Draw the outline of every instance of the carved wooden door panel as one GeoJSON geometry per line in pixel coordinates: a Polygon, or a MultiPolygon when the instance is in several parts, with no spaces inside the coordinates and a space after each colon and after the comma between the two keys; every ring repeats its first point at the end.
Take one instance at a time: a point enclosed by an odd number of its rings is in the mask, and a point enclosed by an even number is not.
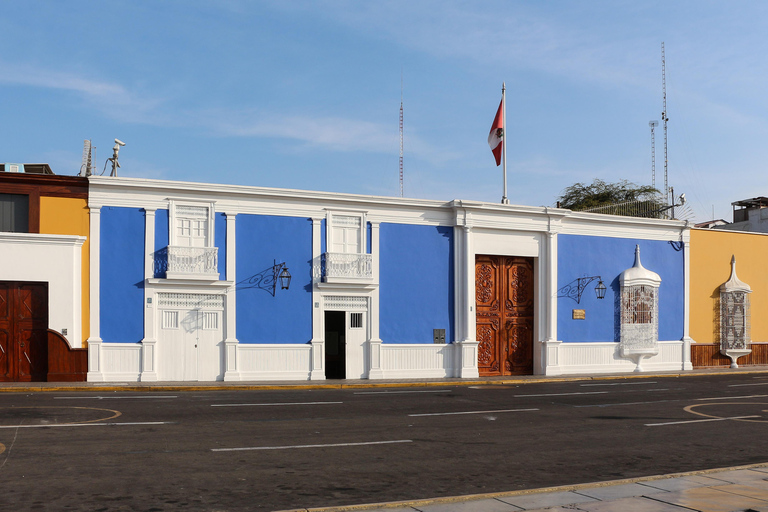
{"type": "Polygon", "coordinates": [[[13,334],[13,321],[11,315],[11,305],[12,295],[10,283],[0,283],[0,381],[10,381],[15,380],[15,375],[16,371],[13,363],[15,359],[11,353],[13,348],[12,344],[13,334]]]}
{"type": "Polygon", "coordinates": [[[478,345],[478,364],[480,375],[489,376],[497,375],[530,374],[533,370],[533,321],[534,317],[533,300],[533,262],[531,258],[476,255],[476,325],[478,345]]]}
{"type": "Polygon", "coordinates": [[[47,283],[28,283],[6,282],[0,284],[0,346],[0,380],[9,381],[45,381],[47,376],[47,355],[48,302],[47,283]]]}

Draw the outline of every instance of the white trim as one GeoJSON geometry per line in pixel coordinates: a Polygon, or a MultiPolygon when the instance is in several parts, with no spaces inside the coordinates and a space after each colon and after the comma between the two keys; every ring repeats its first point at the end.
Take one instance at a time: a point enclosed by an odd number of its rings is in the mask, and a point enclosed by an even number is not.
{"type": "Polygon", "coordinates": [[[90,265],[89,322],[88,355],[88,366],[87,381],[104,381],[102,358],[100,331],[100,228],[101,222],[100,207],[89,206],[89,223],[90,265]]]}
{"type": "MultiPolygon", "coordinates": [[[[551,349],[557,350],[555,357],[559,364],[548,366],[548,375],[566,375],[596,373],[634,373],[637,364],[620,356],[619,343],[615,342],[572,342],[564,343],[560,342],[552,345],[551,349]]],[[[643,371],[676,371],[683,370],[683,360],[684,342],[678,341],[658,341],[659,352],[643,361],[643,371]]]]}

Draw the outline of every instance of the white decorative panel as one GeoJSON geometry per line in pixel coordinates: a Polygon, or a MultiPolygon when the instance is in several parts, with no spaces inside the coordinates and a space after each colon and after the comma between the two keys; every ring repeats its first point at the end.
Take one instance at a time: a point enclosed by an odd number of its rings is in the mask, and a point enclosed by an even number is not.
{"type": "Polygon", "coordinates": [[[179,311],[166,311],[168,310],[162,312],[162,329],[174,329],[178,328],[179,318],[179,311]]]}
{"type": "Polygon", "coordinates": [[[202,318],[203,322],[203,330],[214,330],[218,329],[219,321],[219,314],[216,312],[203,312],[202,318]]]}
{"type": "Polygon", "coordinates": [[[357,216],[332,215],[332,226],[345,227],[355,227],[359,228],[361,224],[361,218],[357,216]]]}
{"type": "Polygon", "coordinates": [[[367,297],[349,296],[333,296],[329,295],[324,297],[324,302],[325,310],[361,311],[367,311],[367,297]]]}
{"type": "Polygon", "coordinates": [[[456,347],[452,344],[428,344],[381,344],[381,366],[384,378],[450,377],[454,375],[455,359],[455,353],[456,347]]]}
{"type": "Polygon", "coordinates": [[[105,343],[101,344],[103,369],[102,370],[105,381],[138,381],[140,374],[140,366],[142,345],[138,344],[112,344],[105,343]]]}
{"type": "Polygon", "coordinates": [[[239,371],[242,380],[288,380],[309,379],[311,368],[311,345],[301,344],[241,344],[237,346],[238,352],[239,371]]]}
{"type": "Polygon", "coordinates": [[[176,205],[175,210],[176,215],[180,217],[195,218],[208,218],[208,208],[206,207],[195,206],[181,205],[176,205]]]}
{"type": "MultiPolygon", "coordinates": [[[[558,348],[558,352],[560,363],[557,367],[558,373],[567,374],[617,373],[625,373],[634,372],[636,364],[631,361],[620,356],[618,343],[608,342],[586,342],[582,343],[562,343],[558,348]]],[[[650,355],[644,362],[645,370],[668,371],[683,370],[683,341],[665,341],[658,343],[659,352],[655,355],[650,355]]]]}
{"type": "Polygon", "coordinates": [[[158,307],[165,308],[194,309],[223,309],[224,299],[224,295],[208,294],[178,293],[158,293],[158,307]]]}

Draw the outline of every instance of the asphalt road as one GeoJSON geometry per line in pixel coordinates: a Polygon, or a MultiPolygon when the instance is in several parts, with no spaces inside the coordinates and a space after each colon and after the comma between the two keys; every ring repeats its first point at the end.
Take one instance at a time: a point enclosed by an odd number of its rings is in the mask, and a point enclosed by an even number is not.
{"type": "Polygon", "coordinates": [[[365,503],[516,490],[768,462],[768,375],[724,375],[695,377],[615,380],[469,387],[261,391],[0,394],[0,510],[206,510],[213,511],[272,510],[365,503]]]}

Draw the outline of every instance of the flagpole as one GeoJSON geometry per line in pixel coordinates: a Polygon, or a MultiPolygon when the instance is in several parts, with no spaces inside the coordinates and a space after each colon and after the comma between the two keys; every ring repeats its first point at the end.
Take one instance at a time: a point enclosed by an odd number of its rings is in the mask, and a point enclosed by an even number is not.
{"type": "Polygon", "coordinates": [[[501,202],[503,204],[509,204],[509,201],[507,197],[507,168],[507,129],[506,112],[505,89],[505,82],[503,82],[502,91],[502,124],[503,128],[502,137],[503,177],[503,194],[501,202]]]}

